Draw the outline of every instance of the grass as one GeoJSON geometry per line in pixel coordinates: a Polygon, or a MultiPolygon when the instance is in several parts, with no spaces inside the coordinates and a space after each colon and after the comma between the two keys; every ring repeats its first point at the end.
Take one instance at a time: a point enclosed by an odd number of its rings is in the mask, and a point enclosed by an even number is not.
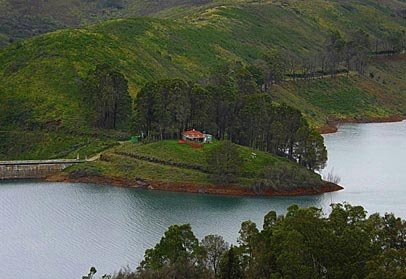
{"type": "MultiPolygon", "coordinates": [[[[202,149],[196,149],[186,144],[178,144],[177,141],[169,140],[167,141],[157,142],[149,144],[140,144],[136,145],[129,143],[119,146],[113,149],[112,153],[123,153],[159,159],[171,163],[182,163],[194,166],[200,166],[204,167],[207,166],[207,155],[210,150],[220,143],[217,141],[211,144],[206,144],[202,149]]],[[[238,146],[241,155],[244,163],[242,176],[255,177],[264,165],[272,165],[276,164],[291,163],[284,159],[261,151],[256,151],[248,147],[238,146]],[[257,155],[253,159],[253,151],[257,155]]]]}
{"type": "Polygon", "coordinates": [[[116,140],[109,137],[103,136],[76,135],[52,132],[39,132],[15,131],[13,132],[0,132],[0,150],[5,150],[5,152],[0,152],[0,160],[8,160],[12,158],[16,160],[25,159],[42,159],[47,158],[51,159],[58,158],[76,158],[78,154],[82,158],[89,157],[112,147],[118,144],[116,140]]]}
{"type": "MultiPolygon", "coordinates": [[[[129,179],[139,179],[165,182],[186,183],[207,184],[211,183],[208,172],[195,169],[196,165],[206,169],[210,163],[207,159],[209,151],[221,142],[218,141],[211,144],[206,144],[202,149],[197,149],[193,148],[187,144],[178,144],[177,141],[168,140],[145,144],[134,144],[128,142],[110,149],[103,153],[101,160],[83,165],[75,166],[66,170],[73,176],[80,174],[95,173],[112,177],[121,177],[129,179]]],[[[281,168],[290,169],[299,169],[303,175],[303,181],[320,181],[320,177],[288,160],[265,152],[258,151],[242,146],[237,146],[240,154],[243,161],[242,168],[237,184],[246,187],[253,186],[257,180],[261,178],[265,169],[281,168]]],[[[281,181],[283,184],[289,185],[288,181],[281,181]]],[[[315,185],[305,185],[310,187],[315,185]]]]}
{"type": "MultiPolygon", "coordinates": [[[[406,115],[406,82],[403,78],[406,73],[406,68],[400,62],[387,59],[386,60],[376,61],[367,69],[366,76],[355,75],[309,81],[303,81],[295,83],[285,83],[274,88],[273,94],[275,101],[286,103],[300,109],[313,126],[318,127],[325,125],[328,119],[341,119],[356,118],[363,119],[385,117],[401,114],[406,115]],[[375,78],[370,78],[368,74],[372,72],[375,73],[375,78]]],[[[399,58],[402,60],[406,58],[399,58]]]]}
{"type": "MultiPolygon", "coordinates": [[[[238,60],[246,64],[253,62],[271,49],[282,49],[300,56],[307,56],[320,49],[332,27],[347,37],[353,30],[353,22],[358,27],[369,31],[371,38],[387,35],[392,31],[406,29],[406,23],[399,18],[391,16],[391,9],[366,0],[348,3],[345,7],[337,1],[286,1],[284,5],[276,1],[251,2],[245,1],[213,1],[198,6],[180,5],[185,1],[172,1],[161,14],[166,19],[150,18],[115,19],[79,29],[65,29],[18,42],[0,50],[0,131],[7,131],[6,138],[0,146],[0,155],[9,159],[20,158],[52,157],[62,154],[70,155],[75,151],[67,152],[70,146],[81,145],[86,137],[93,137],[89,133],[90,126],[87,116],[87,108],[83,106],[82,80],[97,64],[110,63],[124,74],[129,82],[130,95],[134,96],[147,81],[165,78],[180,78],[197,80],[207,75],[220,64],[238,60]],[[21,140],[14,131],[22,133],[26,131],[39,133],[35,140],[21,140]],[[59,122],[58,131],[50,130],[47,123],[59,122]],[[13,143],[20,143],[24,146],[17,150],[13,143]],[[55,134],[59,140],[52,140],[48,134],[55,134]],[[371,22],[371,17],[380,19],[371,22]]],[[[385,82],[363,78],[343,77],[334,81],[318,81],[302,85],[299,90],[293,84],[284,84],[272,93],[276,101],[289,103],[302,110],[315,126],[322,125],[330,115],[347,116],[382,115],[405,112],[406,101],[402,76],[406,72],[404,64],[398,63],[395,70],[391,68],[392,60],[374,66],[374,70],[386,76],[385,82]],[[390,84],[392,73],[396,78],[397,84],[390,84]]],[[[138,5],[153,13],[159,10],[149,1],[135,1],[133,5],[138,5]]],[[[111,16],[128,16],[138,13],[139,9],[134,6],[111,16]]],[[[76,13],[82,19],[82,11],[80,6],[76,13]]],[[[56,1],[55,7],[62,3],[56,1]]]]}

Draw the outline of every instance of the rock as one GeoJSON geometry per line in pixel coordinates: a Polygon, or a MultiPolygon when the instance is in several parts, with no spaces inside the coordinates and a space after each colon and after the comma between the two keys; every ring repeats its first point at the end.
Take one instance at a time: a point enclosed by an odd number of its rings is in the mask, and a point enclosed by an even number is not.
{"type": "Polygon", "coordinates": [[[140,187],[145,188],[150,186],[149,183],[146,182],[141,180],[137,180],[136,183],[137,186],[140,187]]]}

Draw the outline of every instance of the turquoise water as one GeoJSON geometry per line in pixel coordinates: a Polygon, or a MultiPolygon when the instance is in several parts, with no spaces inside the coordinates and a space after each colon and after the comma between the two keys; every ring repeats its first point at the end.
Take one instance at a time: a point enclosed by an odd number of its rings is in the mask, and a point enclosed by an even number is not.
{"type": "Polygon", "coordinates": [[[93,264],[99,270],[98,274],[109,273],[124,266],[136,267],[146,249],[157,243],[167,227],[175,223],[190,223],[195,233],[199,238],[212,233],[221,234],[230,242],[235,242],[241,222],[250,219],[261,225],[264,214],[273,209],[282,214],[290,204],[294,203],[304,206],[318,206],[328,210],[329,203],[346,201],[363,205],[371,212],[380,212],[391,211],[406,218],[406,170],[404,162],[406,157],[406,122],[398,123],[345,125],[341,127],[338,133],[326,136],[326,142],[329,152],[329,163],[324,174],[334,168],[334,173],[340,176],[346,189],[340,192],[309,197],[267,198],[231,197],[173,193],[111,187],[105,186],[62,183],[49,183],[30,181],[18,181],[0,182],[0,274],[6,278],[81,278],[93,264]]]}

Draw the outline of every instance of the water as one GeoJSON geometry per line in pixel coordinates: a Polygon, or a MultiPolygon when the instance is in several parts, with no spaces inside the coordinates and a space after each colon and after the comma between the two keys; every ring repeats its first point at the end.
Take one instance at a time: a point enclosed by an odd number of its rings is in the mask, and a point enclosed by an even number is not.
{"type": "Polygon", "coordinates": [[[230,197],[161,192],[103,186],[65,183],[61,184],[30,181],[10,181],[0,183],[0,272],[3,278],[31,278],[35,279],[58,278],[81,278],[92,265],[97,266],[98,274],[109,273],[127,265],[134,269],[143,257],[144,250],[156,244],[168,226],[175,223],[191,223],[195,233],[199,238],[212,233],[221,234],[230,242],[235,242],[241,222],[249,219],[261,225],[263,216],[272,209],[282,214],[290,204],[294,203],[304,206],[317,206],[328,210],[329,203],[346,201],[356,204],[362,204],[371,212],[381,212],[390,211],[406,218],[406,174],[404,164],[406,153],[406,122],[400,123],[342,125],[338,133],[325,136],[330,158],[325,173],[334,168],[334,173],[341,176],[345,190],[340,192],[308,197],[266,198],[230,197]]]}
{"type": "Polygon", "coordinates": [[[406,121],[394,123],[352,124],[342,125],[337,133],[325,136],[325,141],[329,154],[329,159],[328,164],[323,173],[325,175],[332,170],[336,174],[341,177],[340,185],[346,187],[344,191],[329,194],[334,202],[340,202],[345,201],[355,204],[363,205],[370,213],[378,212],[383,213],[388,212],[392,212],[404,218],[406,217],[406,121]]]}

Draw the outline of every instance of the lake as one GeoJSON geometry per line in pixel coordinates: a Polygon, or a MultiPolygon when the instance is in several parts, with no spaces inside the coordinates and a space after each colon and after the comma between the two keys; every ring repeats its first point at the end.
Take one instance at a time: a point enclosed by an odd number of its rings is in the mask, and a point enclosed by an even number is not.
{"type": "Polygon", "coordinates": [[[344,191],[316,196],[298,197],[277,197],[273,198],[231,197],[173,193],[94,185],[59,183],[48,183],[33,181],[9,181],[0,183],[0,274],[8,279],[21,278],[78,278],[87,273],[90,266],[96,266],[99,275],[112,272],[124,266],[135,268],[143,256],[144,250],[156,244],[168,226],[172,224],[190,223],[196,235],[200,238],[208,234],[221,234],[228,242],[235,242],[241,222],[249,219],[261,226],[263,216],[271,209],[283,214],[289,205],[295,203],[301,206],[315,206],[323,208],[328,212],[330,202],[348,202],[362,205],[371,213],[389,211],[406,218],[406,173],[405,169],[406,147],[406,122],[378,124],[350,124],[342,125],[337,133],[325,136],[329,157],[328,165],[323,172],[324,176],[332,170],[337,175],[341,177],[341,184],[345,187],[344,191]]]}

